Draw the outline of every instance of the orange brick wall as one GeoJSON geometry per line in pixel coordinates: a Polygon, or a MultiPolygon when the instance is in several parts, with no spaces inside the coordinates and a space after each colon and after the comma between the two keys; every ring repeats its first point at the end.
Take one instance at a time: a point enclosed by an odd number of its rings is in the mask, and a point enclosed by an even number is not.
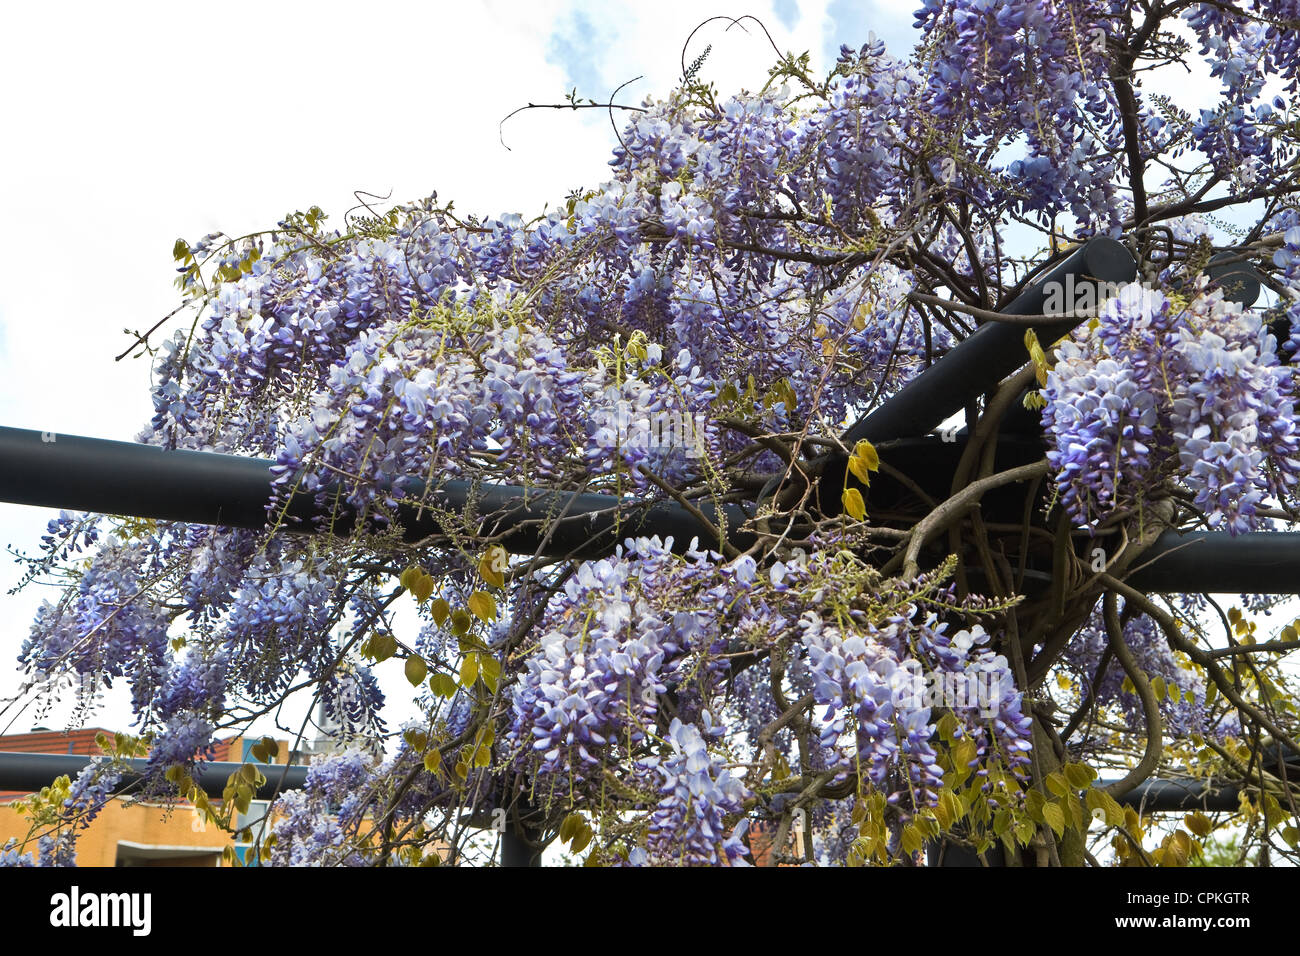
{"type": "MultiPolygon", "coordinates": [[[[89,828],[80,832],[77,841],[77,865],[82,866],[111,867],[116,864],[118,842],[163,848],[193,848],[196,854],[218,852],[231,842],[230,835],[210,824],[200,830],[198,819],[189,805],[182,804],[170,811],[164,806],[149,804],[126,805],[123,801],[114,799],[107,804],[89,828]]],[[[13,836],[21,840],[26,837],[29,825],[19,801],[0,807],[0,846],[13,836]]],[[[203,865],[214,865],[208,859],[203,865]]],[[[171,859],[162,862],[174,865],[171,859]]]]}

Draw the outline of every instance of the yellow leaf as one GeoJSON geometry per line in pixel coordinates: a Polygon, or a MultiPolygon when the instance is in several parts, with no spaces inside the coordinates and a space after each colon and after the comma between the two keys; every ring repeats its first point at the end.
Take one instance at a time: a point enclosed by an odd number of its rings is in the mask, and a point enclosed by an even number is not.
{"type": "Polygon", "coordinates": [[[1082,790],[1089,787],[1097,774],[1092,768],[1080,763],[1069,763],[1064,768],[1064,772],[1072,787],[1077,790],[1082,790]]]}
{"type": "Polygon", "coordinates": [[[408,680],[413,686],[417,686],[424,682],[427,674],[427,666],[423,658],[419,655],[411,654],[407,659],[404,669],[405,675],[408,680]]]}
{"type": "Polygon", "coordinates": [[[842,500],[845,511],[856,520],[863,520],[866,514],[864,498],[856,488],[850,488],[843,491],[842,500]]]}
{"type": "Polygon", "coordinates": [[[497,615],[497,608],[495,600],[489,593],[482,591],[476,591],[470,597],[467,602],[469,610],[484,622],[489,622],[495,619],[497,615]]]}
{"type": "Polygon", "coordinates": [[[429,682],[430,690],[437,695],[446,698],[450,698],[454,696],[456,692],[456,684],[452,677],[446,674],[438,673],[429,678],[429,682]]]}
{"type": "Polygon", "coordinates": [[[860,439],[856,444],[853,452],[853,456],[861,460],[869,471],[877,471],[879,468],[879,457],[878,453],[871,442],[866,439],[860,439]]]}
{"type": "Polygon", "coordinates": [[[850,472],[860,481],[865,485],[870,485],[870,474],[862,460],[852,455],[848,461],[848,467],[850,472]]]}
{"type": "Polygon", "coordinates": [[[442,627],[450,615],[450,607],[447,601],[442,598],[434,600],[431,606],[431,612],[436,626],[442,627]]]}
{"type": "Polygon", "coordinates": [[[507,553],[501,545],[493,545],[484,552],[479,564],[479,572],[486,583],[501,590],[505,585],[504,572],[508,567],[508,560],[507,553]]]}
{"type": "Polygon", "coordinates": [[[1040,386],[1046,386],[1048,367],[1047,358],[1034,330],[1031,328],[1026,330],[1024,337],[1026,347],[1035,366],[1036,376],[1040,386]]]}
{"type": "Polygon", "coordinates": [[[917,853],[924,845],[924,837],[915,825],[908,825],[902,832],[900,841],[903,849],[909,855],[917,853]]]}
{"type": "Polygon", "coordinates": [[[480,675],[489,689],[495,692],[499,678],[501,666],[499,661],[492,657],[487,655],[481,655],[480,660],[480,675]]]}
{"type": "Polygon", "coordinates": [[[461,667],[460,680],[462,686],[468,688],[472,686],[477,679],[479,671],[479,655],[475,653],[471,653],[466,655],[461,667]]]}
{"type": "Polygon", "coordinates": [[[432,577],[420,571],[419,577],[413,580],[410,589],[413,595],[419,603],[423,603],[431,597],[434,587],[434,582],[432,577]]]}
{"type": "Polygon", "coordinates": [[[1060,804],[1053,802],[1043,804],[1042,813],[1044,820],[1058,836],[1063,834],[1065,827],[1064,811],[1060,804]]]}

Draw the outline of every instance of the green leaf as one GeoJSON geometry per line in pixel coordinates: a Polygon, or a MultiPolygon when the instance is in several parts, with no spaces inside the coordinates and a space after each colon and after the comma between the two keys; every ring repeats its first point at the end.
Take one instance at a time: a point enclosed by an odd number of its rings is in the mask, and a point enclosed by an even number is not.
{"type": "Polygon", "coordinates": [[[574,853],[579,853],[589,845],[594,835],[593,831],[584,821],[578,831],[574,835],[571,844],[571,848],[574,853]]]}
{"type": "Polygon", "coordinates": [[[1000,837],[1007,833],[1012,824],[1012,815],[1010,811],[1004,808],[997,811],[994,815],[992,823],[992,827],[994,834],[1000,837]]]}
{"type": "Polygon", "coordinates": [[[843,492],[842,500],[845,511],[856,520],[864,520],[866,515],[865,502],[860,492],[855,488],[848,488],[843,492]]]}
{"type": "Polygon", "coordinates": [[[1038,823],[1046,822],[1043,813],[1043,808],[1046,802],[1046,798],[1039,790],[1032,789],[1027,792],[1025,801],[1026,811],[1033,822],[1038,823]]]}
{"type": "Polygon", "coordinates": [[[581,814],[575,812],[567,815],[562,822],[559,831],[559,840],[565,843],[569,842],[582,826],[585,826],[585,821],[581,814]]]}
{"type": "Polygon", "coordinates": [[[1125,824],[1125,816],[1123,808],[1105,791],[1096,789],[1089,789],[1086,794],[1086,804],[1090,814],[1100,810],[1108,826],[1120,826],[1125,824]]]}
{"type": "Polygon", "coordinates": [[[413,654],[407,657],[404,669],[405,675],[409,682],[414,686],[418,686],[425,681],[428,669],[427,665],[422,656],[413,654]]]}
{"type": "Polygon", "coordinates": [[[375,662],[381,662],[391,657],[396,653],[398,646],[396,639],[390,634],[376,632],[372,634],[367,645],[367,653],[375,662]]]}
{"type": "Polygon", "coordinates": [[[1197,836],[1203,839],[1209,835],[1213,829],[1212,821],[1204,814],[1198,811],[1184,815],[1184,822],[1188,829],[1197,836]]]}
{"type": "Polygon", "coordinates": [[[182,262],[190,258],[190,250],[187,242],[181,238],[177,238],[172,249],[174,260],[182,262]]]}
{"type": "Polygon", "coordinates": [[[431,751],[424,756],[424,766],[426,770],[431,773],[437,773],[441,766],[441,752],[435,749],[431,751]]]}
{"type": "Polygon", "coordinates": [[[1075,793],[1071,792],[1067,798],[1067,805],[1070,821],[1074,827],[1082,833],[1088,829],[1088,814],[1081,800],[1075,793]]]}

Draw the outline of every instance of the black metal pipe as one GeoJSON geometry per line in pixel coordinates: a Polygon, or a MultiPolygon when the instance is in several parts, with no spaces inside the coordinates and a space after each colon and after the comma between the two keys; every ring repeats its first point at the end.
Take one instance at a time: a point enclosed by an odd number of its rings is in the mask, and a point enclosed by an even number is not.
{"type": "Polygon", "coordinates": [[[1232,536],[1224,532],[1167,532],[1161,534],[1146,552],[1138,558],[1135,571],[1126,579],[1133,587],[1149,591],[1173,593],[1255,593],[1300,594],[1300,536],[1290,532],[1252,532],[1232,536]]]}
{"type": "MultiPolygon", "coordinates": [[[[211,453],[162,449],[152,446],[0,427],[0,502],[256,529],[264,527],[271,483],[270,461],[211,453]]],[[[472,502],[482,534],[503,534],[503,545],[515,553],[586,558],[606,556],[625,537],[638,535],[673,536],[675,550],[682,551],[693,538],[715,547],[705,526],[674,502],[660,502],[647,508],[607,495],[573,493],[452,480],[430,491],[431,499],[443,508],[461,514],[472,502]],[[558,521],[543,548],[547,521],[563,512],[568,516],[558,521]]],[[[1223,532],[1165,532],[1144,555],[1128,582],[1144,590],[1183,593],[1300,593],[1300,539],[1287,532],[1251,532],[1234,537],[1223,532]]],[[[290,503],[285,531],[317,532],[329,509],[318,509],[312,496],[298,495],[290,503]]],[[[442,531],[432,514],[407,504],[397,511],[407,540],[417,541],[442,531]]],[[[753,538],[735,531],[748,517],[741,505],[723,505],[731,543],[745,549],[753,538]]],[[[331,526],[337,532],[350,531],[354,517],[346,508],[331,526]]],[[[697,508],[716,525],[720,512],[712,502],[700,501],[697,508]]],[[[414,498],[422,489],[414,483],[407,488],[414,498]]]]}
{"type": "Polygon", "coordinates": [[[1194,810],[1215,811],[1236,811],[1239,807],[1239,796],[1241,789],[1237,784],[1217,784],[1212,781],[1161,779],[1147,779],[1118,799],[1119,803],[1143,812],[1185,812],[1194,810]]]}
{"type": "MultiPolygon", "coordinates": [[[[74,780],[90,761],[89,756],[16,752],[0,752],[0,790],[28,793],[38,792],[63,774],[74,780]]],[[[298,789],[304,785],[308,767],[301,764],[281,765],[272,764],[259,766],[267,782],[255,792],[255,799],[268,800],[287,790],[298,789]]],[[[242,764],[231,762],[208,762],[200,765],[200,772],[194,781],[208,796],[220,798],[231,775],[239,770],[242,764]]],[[[126,760],[132,769],[124,773],[112,792],[119,793],[138,782],[147,765],[147,759],[126,760]]]]}
{"type": "MultiPolygon", "coordinates": [[[[927,433],[1029,360],[1024,343],[1026,325],[989,321],[848,430],[843,438],[849,447],[862,438],[875,442],[927,433]]],[[[1049,297],[1059,288],[1068,312],[1073,310],[1072,298],[1064,295],[1071,287],[1078,293],[1094,280],[1119,284],[1135,279],[1137,264],[1123,243],[1101,236],[1082,245],[1027,288],[1000,311],[1006,314],[1029,316],[1042,313],[1049,297]]],[[[1044,348],[1071,331],[1085,317],[1045,320],[1032,326],[1044,348]]]]}
{"type": "Polygon", "coordinates": [[[504,867],[541,867],[541,849],[534,846],[526,837],[508,828],[501,833],[500,852],[500,865],[504,867]]]}
{"type": "MultiPolygon", "coordinates": [[[[0,502],[259,530],[267,525],[273,461],[10,428],[0,428],[0,502]]],[[[503,544],[514,553],[585,558],[607,556],[625,537],[642,535],[672,536],[678,553],[698,537],[701,546],[719,547],[706,525],[673,501],[648,506],[610,495],[581,494],[508,485],[448,481],[429,489],[427,502],[460,515],[472,504],[481,535],[504,534],[503,544]]],[[[284,510],[283,531],[309,533],[327,530],[345,534],[354,529],[356,514],[345,505],[318,507],[314,495],[297,494],[284,510]]],[[[416,506],[426,491],[422,481],[399,482],[410,503],[397,509],[405,540],[416,542],[444,531],[429,509],[416,506]]],[[[743,548],[752,543],[752,536],[734,532],[749,517],[740,505],[699,501],[696,509],[717,528],[723,516],[732,542],[743,548]]]]}

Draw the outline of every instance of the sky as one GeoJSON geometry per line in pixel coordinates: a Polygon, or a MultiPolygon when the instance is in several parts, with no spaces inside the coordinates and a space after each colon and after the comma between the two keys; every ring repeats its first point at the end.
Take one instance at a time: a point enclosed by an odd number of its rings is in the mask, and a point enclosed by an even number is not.
{"type": "MultiPolygon", "coordinates": [[[[113,361],[130,343],[123,329],[146,329],[179,304],[170,251],[177,236],[193,241],[213,230],[235,235],[272,226],[288,212],[319,204],[336,222],[355,204],[354,189],[404,202],[436,192],[464,214],[539,213],[575,188],[603,182],[615,138],[604,112],[534,110],[500,121],[523,104],[561,102],[568,91],[602,101],[627,80],[620,102],[668,93],[680,74],[683,42],[708,17],[751,14],[763,22],[780,50],[810,51],[815,73],[830,66],[842,42],[860,46],[872,31],[899,57],[911,50],[914,0],[748,0],[744,4],[665,0],[653,3],[521,2],[371,3],[267,3],[233,16],[231,8],[192,4],[28,4],[7,8],[0,43],[0,183],[0,425],[122,440],[132,439],[150,419],[149,370],[144,360],[113,361]]],[[[758,28],[744,32],[717,21],[700,29],[685,52],[688,62],[713,45],[701,75],[725,93],[762,87],[775,54],[758,28]]],[[[18,685],[13,662],[43,594],[34,589],[8,596],[20,568],[0,561],[0,699],[18,685]]],[[[0,542],[33,551],[53,511],[0,504],[0,542]]],[[[126,730],[130,711],[112,694],[95,723],[126,730]]],[[[13,723],[0,716],[0,733],[30,729],[26,714],[13,723]]],[[[1185,95],[1213,84],[1194,76],[1179,88],[1185,95]]],[[[57,727],[64,708],[41,719],[57,727]]]]}

